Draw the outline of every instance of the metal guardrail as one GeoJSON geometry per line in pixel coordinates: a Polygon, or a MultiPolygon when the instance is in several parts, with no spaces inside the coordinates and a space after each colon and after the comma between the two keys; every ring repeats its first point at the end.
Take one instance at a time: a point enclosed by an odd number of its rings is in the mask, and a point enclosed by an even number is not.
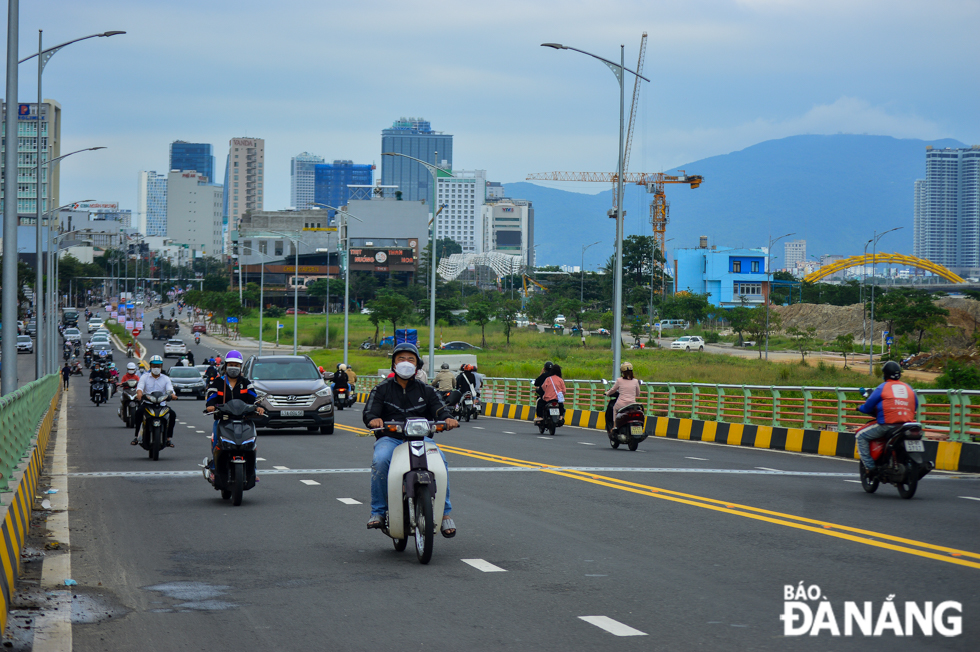
{"type": "MultiPolygon", "coordinates": [[[[869,417],[855,409],[864,402],[857,387],[764,386],[644,381],[638,401],[646,406],[647,415],[794,428],[852,431],[868,422],[869,417]]],[[[925,425],[927,434],[952,441],[980,441],[980,391],[927,389],[916,391],[920,400],[916,418],[925,425]]],[[[482,394],[485,402],[524,405],[534,405],[536,399],[530,378],[484,378],[482,394]]],[[[566,380],[566,408],[597,411],[605,410],[608,400],[604,393],[609,386],[595,380],[566,380]]],[[[377,376],[360,376],[358,391],[369,391],[383,379],[377,376]]]]}
{"type": "Polygon", "coordinates": [[[30,444],[56,393],[60,382],[59,374],[49,374],[41,378],[23,386],[10,394],[0,397],[0,491],[10,491],[9,484],[13,471],[30,453],[30,444]]]}

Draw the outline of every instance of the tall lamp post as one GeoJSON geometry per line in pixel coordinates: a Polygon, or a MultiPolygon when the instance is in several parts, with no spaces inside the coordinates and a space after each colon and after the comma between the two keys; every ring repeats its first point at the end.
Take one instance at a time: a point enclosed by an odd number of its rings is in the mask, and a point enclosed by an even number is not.
{"type": "Polygon", "coordinates": [[[867,240],[864,246],[864,259],[862,265],[862,272],[861,295],[860,299],[862,307],[863,329],[862,327],[863,345],[867,348],[868,339],[867,326],[867,309],[864,302],[863,295],[866,283],[866,269],[867,263],[866,258],[868,246],[874,241],[874,238],[867,240]]]}
{"type": "Polygon", "coordinates": [[[872,273],[871,296],[870,332],[869,365],[869,375],[873,375],[874,339],[874,296],[875,282],[876,260],[876,250],[877,242],[886,234],[903,228],[905,227],[895,227],[880,234],[874,233],[872,255],[872,273]]]}
{"type": "MultiPolygon", "coordinates": [[[[264,266],[266,258],[273,258],[273,256],[256,251],[250,246],[248,255],[255,255],[262,256],[261,263],[260,274],[259,323],[259,351],[258,355],[262,356],[264,330],[263,329],[264,295],[264,266]]],[[[239,268],[241,271],[241,263],[239,259],[239,268]]]]}
{"type": "Polygon", "coordinates": [[[599,60],[609,67],[618,80],[620,92],[619,129],[619,141],[617,163],[617,206],[609,212],[615,210],[616,228],[616,251],[614,300],[613,347],[613,378],[618,377],[621,360],[622,334],[622,283],[624,214],[623,207],[624,145],[625,93],[624,89],[625,73],[630,73],[645,81],[650,80],[625,67],[625,49],[621,44],[621,60],[618,64],[604,58],[580,49],[556,43],[543,43],[542,46],[562,50],[572,50],[599,60]]]}
{"type": "Polygon", "coordinates": [[[597,244],[601,243],[601,241],[597,241],[587,245],[582,246],[582,258],[580,272],[581,272],[580,291],[580,303],[584,303],[584,256],[587,249],[597,244]]]}
{"type": "Polygon", "coordinates": [[[796,234],[790,233],[779,237],[774,240],[770,237],[766,254],[767,292],[765,299],[766,307],[765,359],[768,361],[769,338],[769,322],[771,298],[772,272],[771,270],[772,246],[782,239],[796,234]]]}
{"type": "MultiPolygon", "coordinates": [[[[345,210],[320,203],[311,202],[311,205],[322,207],[335,211],[341,215],[341,232],[338,236],[338,246],[342,238],[344,243],[343,258],[344,263],[345,291],[344,326],[343,359],[344,364],[348,364],[349,336],[349,248],[349,241],[348,218],[353,219],[360,222],[360,219],[345,210]]],[[[329,275],[328,277],[328,289],[329,287],[329,275]]]]}
{"type": "Polygon", "coordinates": [[[382,155],[403,157],[417,162],[425,167],[432,177],[432,211],[433,217],[430,227],[430,232],[428,237],[430,245],[430,284],[429,347],[429,354],[428,377],[430,381],[434,378],[434,356],[436,289],[437,282],[436,271],[436,244],[437,184],[438,172],[443,172],[451,176],[451,171],[441,168],[434,164],[404,154],[393,152],[383,152],[382,155]]]}

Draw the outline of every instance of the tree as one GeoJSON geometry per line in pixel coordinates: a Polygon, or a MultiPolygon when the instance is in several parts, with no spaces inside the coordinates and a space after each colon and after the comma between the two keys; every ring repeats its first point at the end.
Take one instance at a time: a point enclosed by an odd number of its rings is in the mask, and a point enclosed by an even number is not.
{"type": "Polygon", "coordinates": [[[803,329],[796,327],[789,328],[786,332],[794,341],[795,348],[801,353],[802,362],[806,363],[806,355],[813,350],[816,340],[816,326],[808,326],[803,329]]]}
{"type": "Polygon", "coordinates": [[[507,343],[509,346],[511,333],[516,321],[516,318],[520,311],[520,301],[504,298],[498,301],[495,314],[497,319],[502,322],[507,343]]]}
{"type": "Polygon", "coordinates": [[[352,271],[349,282],[350,288],[350,293],[355,303],[371,301],[375,297],[377,286],[377,280],[375,276],[372,272],[352,271]]]}
{"type": "Polygon", "coordinates": [[[320,299],[323,299],[326,313],[326,306],[328,297],[336,299],[344,296],[345,290],[345,286],[342,280],[323,277],[316,280],[307,286],[306,290],[308,296],[320,299]]]}
{"type": "Polygon", "coordinates": [[[376,339],[378,324],[385,322],[392,322],[392,333],[397,329],[397,324],[406,320],[411,313],[413,308],[411,301],[399,294],[389,289],[381,289],[377,294],[375,299],[369,302],[367,306],[371,311],[371,321],[376,327],[376,339]]]}
{"type": "Polygon", "coordinates": [[[762,359],[762,352],[766,335],[770,335],[778,331],[781,326],[781,319],[778,313],[771,311],[769,317],[769,324],[767,329],[766,322],[766,311],[760,308],[752,311],[751,319],[747,328],[759,351],[759,358],[762,359]]]}
{"type": "Polygon", "coordinates": [[[844,355],[844,367],[847,368],[847,354],[854,352],[854,335],[849,333],[842,335],[838,335],[834,341],[834,347],[844,355]]]}
{"type": "Polygon", "coordinates": [[[224,292],[229,290],[229,280],[226,275],[218,273],[210,273],[204,277],[203,288],[204,291],[219,292],[224,292]]]}
{"type": "Polygon", "coordinates": [[[754,309],[748,308],[744,306],[739,306],[734,308],[727,314],[727,318],[733,331],[738,334],[738,340],[737,345],[741,346],[743,342],[743,332],[748,328],[752,318],[754,309]]]}
{"type": "Polygon", "coordinates": [[[486,324],[492,320],[495,314],[495,309],[490,301],[482,301],[477,303],[469,305],[467,313],[467,321],[481,325],[481,346],[486,348],[485,328],[486,324]]]}
{"type": "Polygon", "coordinates": [[[917,353],[921,352],[922,337],[929,328],[945,323],[949,312],[935,303],[932,295],[922,290],[905,288],[897,288],[876,299],[875,311],[877,316],[888,322],[890,331],[894,334],[917,334],[917,353]]]}
{"type": "Polygon", "coordinates": [[[614,316],[612,312],[606,312],[601,315],[600,320],[601,327],[607,330],[611,330],[614,324],[614,316]]]}

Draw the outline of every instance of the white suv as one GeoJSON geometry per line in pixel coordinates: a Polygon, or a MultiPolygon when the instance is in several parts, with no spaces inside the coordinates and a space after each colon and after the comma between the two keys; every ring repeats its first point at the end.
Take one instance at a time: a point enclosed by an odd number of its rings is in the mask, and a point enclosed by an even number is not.
{"type": "Polygon", "coordinates": [[[703,339],[699,336],[682,336],[671,343],[670,348],[673,350],[684,350],[688,352],[692,350],[703,351],[705,343],[703,339]]]}
{"type": "Polygon", "coordinates": [[[163,357],[167,357],[174,356],[178,358],[187,355],[187,350],[185,345],[181,339],[170,339],[165,344],[163,357]]]}
{"type": "Polygon", "coordinates": [[[100,317],[93,317],[87,320],[87,329],[90,334],[102,327],[104,322],[100,317]]]}

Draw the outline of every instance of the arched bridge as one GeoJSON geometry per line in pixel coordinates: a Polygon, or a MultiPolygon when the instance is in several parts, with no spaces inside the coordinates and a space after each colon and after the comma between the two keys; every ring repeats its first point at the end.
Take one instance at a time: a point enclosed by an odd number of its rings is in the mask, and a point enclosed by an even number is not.
{"type": "Polygon", "coordinates": [[[914,267],[927,271],[943,278],[952,283],[966,283],[964,279],[943,266],[918,257],[893,253],[878,253],[853,256],[822,267],[818,270],[804,277],[804,282],[815,282],[845,269],[858,266],[885,263],[890,263],[914,267]]]}

